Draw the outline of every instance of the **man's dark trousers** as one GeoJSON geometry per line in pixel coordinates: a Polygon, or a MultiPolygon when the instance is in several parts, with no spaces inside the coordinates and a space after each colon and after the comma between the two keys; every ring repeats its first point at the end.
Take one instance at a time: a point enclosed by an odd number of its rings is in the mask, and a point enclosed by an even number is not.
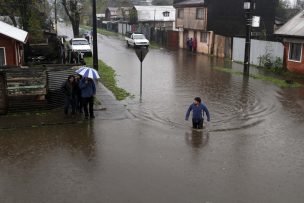
{"type": "Polygon", "coordinates": [[[195,129],[202,129],[203,127],[203,119],[192,119],[193,127],[195,129]]]}
{"type": "Polygon", "coordinates": [[[88,97],[82,98],[82,104],[84,109],[85,117],[88,118],[90,113],[90,117],[93,118],[94,116],[93,109],[94,97],[92,96],[93,97],[88,97]],[[88,105],[89,107],[89,113],[88,110],[88,105]]]}

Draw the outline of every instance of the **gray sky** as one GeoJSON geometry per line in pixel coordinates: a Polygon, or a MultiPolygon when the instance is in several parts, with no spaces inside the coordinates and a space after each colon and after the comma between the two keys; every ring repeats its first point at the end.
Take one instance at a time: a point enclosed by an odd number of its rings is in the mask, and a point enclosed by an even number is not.
{"type": "Polygon", "coordinates": [[[295,5],[293,4],[297,1],[295,0],[289,0],[292,6],[293,5],[295,5]]]}

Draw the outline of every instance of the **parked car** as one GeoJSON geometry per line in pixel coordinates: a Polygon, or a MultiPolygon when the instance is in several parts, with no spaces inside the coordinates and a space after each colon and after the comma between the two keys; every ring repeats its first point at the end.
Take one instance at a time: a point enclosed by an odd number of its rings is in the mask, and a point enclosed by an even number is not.
{"type": "Polygon", "coordinates": [[[74,38],[70,40],[70,51],[73,52],[80,52],[84,54],[84,56],[92,56],[92,51],[88,41],[86,40],[88,39],[82,38],[74,38]]]}
{"type": "Polygon", "coordinates": [[[128,32],[127,34],[126,32],[126,36],[125,39],[128,47],[132,46],[134,47],[138,47],[142,46],[149,47],[150,43],[149,42],[143,34],[139,33],[132,33],[128,32]]]}

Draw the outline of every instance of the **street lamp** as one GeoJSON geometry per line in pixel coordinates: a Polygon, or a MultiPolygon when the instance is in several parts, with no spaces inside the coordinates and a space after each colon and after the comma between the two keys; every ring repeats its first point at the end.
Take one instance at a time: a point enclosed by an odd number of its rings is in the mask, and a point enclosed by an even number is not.
{"type": "Polygon", "coordinates": [[[93,34],[92,32],[93,36],[93,68],[96,70],[98,70],[98,56],[97,39],[97,27],[96,10],[96,0],[92,0],[92,13],[93,17],[92,15],[93,23],[93,34]]]}
{"type": "Polygon", "coordinates": [[[253,10],[255,6],[252,0],[244,0],[244,7],[246,23],[246,39],[245,46],[244,63],[244,75],[248,76],[249,75],[250,61],[250,54],[251,38],[252,20],[252,16],[253,10]]]}

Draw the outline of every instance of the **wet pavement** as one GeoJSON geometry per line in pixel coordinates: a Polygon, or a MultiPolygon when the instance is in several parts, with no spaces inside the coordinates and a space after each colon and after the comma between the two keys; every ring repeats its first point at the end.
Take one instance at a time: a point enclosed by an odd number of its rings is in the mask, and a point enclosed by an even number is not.
{"type": "MultiPolygon", "coordinates": [[[[99,57],[116,70],[118,75],[119,85],[135,95],[135,99],[129,99],[121,103],[114,100],[112,95],[105,90],[100,96],[107,110],[97,112],[96,120],[59,125],[53,125],[0,130],[0,202],[167,202],[195,203],[206,202],[303,202],[304,172],[304,89],[280,88],[268,82],[252,79],[245,80],[241,77],[218,71],[214,67],[232,66],[227,62],[198,54],[198,55],[179,50],[151,49],[143,64],[144,87],[143,92],[143,101],[139,103],[139,62],[133,50],[126,47],[125,42],[117,38],[103,36],[99,36],[99,57]],[[192,131],[190,123],[184,120],[185,111],[195,96],[201,96],[211,112],[212,120],[202,132],[192,131]]],[[[240,65],[232,64],[234,69],[241,69],[240,65]]],[[[68,33],[66,29],[61,28],[63,32],[68,33]]],[[[4,123],[2,119],[0,126],[4,123]]]]}

